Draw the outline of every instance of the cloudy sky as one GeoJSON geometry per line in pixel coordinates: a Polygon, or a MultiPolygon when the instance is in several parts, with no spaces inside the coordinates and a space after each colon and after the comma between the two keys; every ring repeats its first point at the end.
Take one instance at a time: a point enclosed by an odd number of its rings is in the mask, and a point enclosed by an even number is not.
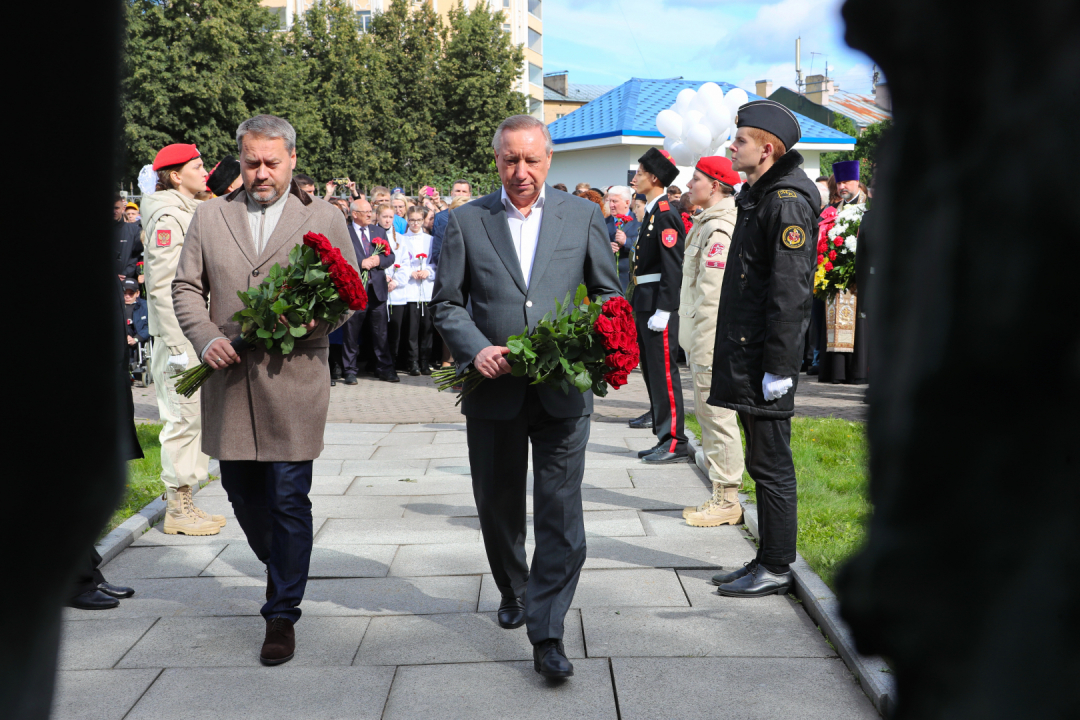
{"type": "Polygon", "coordinates": [[[723,80],[753,91],[757,79],[771,79],[775,86],[795,87],[795,38],[801,36],[803,77],[823,71],[827,59],[830,76],[846,91],[868,93],[871,87],[872,60],[843,43],[844,25],[839,13],[840,0],[543,0],[544,72],[569,70],[571,83],[618,85],[632,77],[664,78],[681,76],[689,80],[723,80]]]}

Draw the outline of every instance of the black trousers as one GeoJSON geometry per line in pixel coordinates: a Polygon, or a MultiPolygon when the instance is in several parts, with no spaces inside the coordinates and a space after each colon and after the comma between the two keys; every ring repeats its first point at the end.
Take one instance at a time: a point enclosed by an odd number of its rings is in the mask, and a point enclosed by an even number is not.
{"type": "Polygon", "coordinates": [[[272,592],[261,612],[265,619],[284,617],[295,623],[301,616],[300,603],[306,590],[313,539],[313,525],[309,495],[312,481],[312,461],[291,462],[220,461],[221,480],[249,545],[259,559],[266,564],[272,592]]]}
{"type": "Polygon", "coordinates": [[[656,332],[649,329],[647,323],[653,311],[635,313],[642,371],[647,387],[652,409],[653,429],[658,441],[667,452],[686,449],[687,443],[684,427],[684,413],[681,380],[677,364],[679,321],[678,313],[673,311],[664,332],[656,332]]]}
{"type": "Polygon", "coordinates": [[[373,348],[377,374],[387,374],[393,370],[393,361],[389,351],[387,329],[387,313],[385,301],[376,301],[373,291],[368,290],[369,304],[365,310],[355,312],[343,327],[343,344],[342,357],[345,375],[357,374],[361,342],[361,338],[373,348]]]}
{"type": "Polygon", "coordinates": [[[747,472],[756,483],[757,493],[758,525],[760,534],[758,561],[768,564],[781,565],[793,563],[796,557],[797,523],[797,485],[790,446],[791,422],[789,418],[782,419],[768,418],[741,412],[739,416],[746,441],[745,463],[747,472]]]}
{"type": "Polygon", "coordinates": [[[76,573],[71,593],[72,597],[96,589],[100,583],[105,582],[105,578],[98,568],[102,560],[95,547],[91,546],[84,562],[81,563],[76,573]]]}
{"type": "Polygon", "coordinates": [[[397,369],[404,369],[408,367],[409,351],[407,340],[411,320],[410,303],[400,305],[389,305],[389,317],[387,327],[387,343],[392,362],[397,369]]]}
{"type": "Polygon", "coordinates": [[[527,634],[532,643],[563,636],[565,616],[570,606],[586,556],[581,490],[585,461],[585,450],[590,431],[590,417],[554,418],[545,411],[534,388],[529,387],[521,412],[511,420],[490,420],[467,418],[467,435],[474,493],[487,555],[495,582],[503,596],[524,597],[527,634]],[[530,440],[532,444],[534,475],[534,532],[536,544],[531,570],[526,561],[526,481],[530,440]]]}
{"type": "Polygon", "coordinates": [[[410,309],[408,340],[408,358],[411,365],[418,365],[422,368],[431,363],[434,331],[430,304],[415,302],[407,304],[410,309]]]}

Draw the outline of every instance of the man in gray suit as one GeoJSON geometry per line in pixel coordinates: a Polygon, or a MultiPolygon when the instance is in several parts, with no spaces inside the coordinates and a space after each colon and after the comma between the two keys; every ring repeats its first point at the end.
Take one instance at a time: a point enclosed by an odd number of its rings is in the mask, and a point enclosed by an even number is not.
{"type": "Polygon", "coordinates": [[[527,379],[509,375],[506,338],[532,328],[560,301],[584,282],[591,296],[612,296],[621,293],[600,206],[545,185],[552,155],[552,140],[544,123],[528,115],[517,115],[504,120],[495,133],[493,147],[503,188],[449,213],[432,303],[434,323],[463,370],[472,363],[487,379],[463,400],[474,492],[490,568],[503,597],[497,619],[504,629],[527,625],[536,671],[548,678],[566,678],[574,673],[562,644],[564,618],[572,600],[586,554],[581,489],[593,394],[529,385],[527,379]],[[527,454],[530,441],[533,449],[535,549],[531,571],[525,556],[527,454]]]}

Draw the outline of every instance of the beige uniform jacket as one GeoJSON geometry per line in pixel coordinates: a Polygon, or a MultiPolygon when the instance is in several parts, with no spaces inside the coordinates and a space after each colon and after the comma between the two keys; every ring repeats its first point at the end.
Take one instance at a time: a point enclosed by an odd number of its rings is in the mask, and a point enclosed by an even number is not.
{"type": "MultiPolygon", "coordinates": [[[[174,313],[172,297],[172,286],[181,252],[192,216],[200,201],[184,197],[175,189],[156,192],[144,198],[141,209],[144,219],[145,281],[148,297],[148,322],[151,335],[162,340],[168,348],[168,354],[173,356],[182,354],[187,343],[174,313]]],[[[196,358],[189,358],[189,362],[195,362],[196,358]]]]}
{"type": "Polygon", "coordinates": [[[689,363],[705,366],[712,366],[721,288],[737,212],[734,198],[723,199],[715,205],[693,217],[693,226],[686,238],[680,304],[679,344],[687,354],[689,363]]]}
{"type": "MultiPolygon", "coordinates": [[[[333,328],[320,323],[312,333],[297,341],[292,354],[268,354],[261,346],[241,351],[241,363],[214,372],[201,389],[202,450],[216,459],[299,462],[315,459],[323,450],[323,436],[329,402],[328,334],[333,328]]],[[[342,212],[328,203],[301,192],[294,182],[277,226],[258,255],[250,233],[245,189],[201,203],[192,218],[173,285],[173,303],[177,319],[185,335],[199,354],[214,337],[237,338],[241,326],[230,318],[244,306],[236,293],[260,283],[274,264],[288,265],[288,253],[310,230],[325,235],[355,269],[358,263],[342,212]]],[[[346,312],[337,325],[344,323],[350,313],[346,312]]]]}

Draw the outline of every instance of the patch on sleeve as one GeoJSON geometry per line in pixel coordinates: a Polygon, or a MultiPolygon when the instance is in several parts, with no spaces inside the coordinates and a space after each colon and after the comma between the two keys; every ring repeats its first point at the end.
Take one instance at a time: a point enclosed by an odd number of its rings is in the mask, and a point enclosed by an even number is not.
{"type": "Polygon", "coordinates": [[[782,199],[797,199],[798,195],[795,191],[788,189],[777,190],[777,196],[782,199]]]}
{"type": "Polygon", "coordinates": [[[169,247],[171,244],[171,230],[156,230],[156,243],[158,247],[169,247]]]}
{"type": "Polygon", "coordinates": [[[663,212],[667,212],[671,209],[667,200],[660,200],[658,203],[658,209],[663,212]]]}
{"type": "Polygon", "coordinates": [[[784,245],[790,249],[800,249],[805,243],[805,234],[802,228],[798,226],[789,226],[783,231],[782,240],[784,245]]]}
{"type": "Polygon", "coordinates": [[[721,243],[713,243],[707,254],[706,268],[724,269],[726,264],[724,261],[717,259],[713,259],[721,255],[724,249],[724,245],[721,243]]]}
{"type": "Polygon", "coordinates": [[[665,247],[670,248],[674,247],[677,241],[678,237],[677,231],[674,229],[664,229],[662,232],[662,242],[665,247]]]}

